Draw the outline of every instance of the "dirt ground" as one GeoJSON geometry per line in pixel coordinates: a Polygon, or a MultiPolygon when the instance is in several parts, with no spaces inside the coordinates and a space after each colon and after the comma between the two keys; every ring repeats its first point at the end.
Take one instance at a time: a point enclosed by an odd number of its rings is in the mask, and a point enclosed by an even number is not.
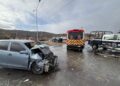
{"type": "Polygon", "coordinates": [[[50,46],[63,46],[61,45],[65,44],[65,42],[63,43],[54,42],[50,41],[45,41],[44,43],[50,46]]]}
{"type": "Polygon", "coordinates": [[[74,51],[67,51],[66,49],[66,45],[55,45],[57,46],[52,46],[50,47],[53,52],[58,56],[59,66],[59,70],[48,74],[39,75],[35,75],[28,71],[21,70],[7,69],[0,69],[0,86],[120,86],[120,58],[105,57],[101,56],[94,55],[89,46],[86,46],[83,52],[83,53],[78,52],[74,51]]]}

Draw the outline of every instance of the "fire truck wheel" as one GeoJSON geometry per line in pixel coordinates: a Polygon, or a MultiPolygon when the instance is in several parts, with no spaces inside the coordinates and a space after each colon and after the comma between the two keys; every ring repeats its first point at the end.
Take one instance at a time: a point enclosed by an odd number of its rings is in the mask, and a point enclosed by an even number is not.
{"type": "Polygon", "coordinates": [[[67,46],[67,50],[69,50],[69,46],[67,46]]]}
{"type": "Polygon", "coordinates": [[[83,52],[83,49],[78,50],[81,52],[83,52]]]}

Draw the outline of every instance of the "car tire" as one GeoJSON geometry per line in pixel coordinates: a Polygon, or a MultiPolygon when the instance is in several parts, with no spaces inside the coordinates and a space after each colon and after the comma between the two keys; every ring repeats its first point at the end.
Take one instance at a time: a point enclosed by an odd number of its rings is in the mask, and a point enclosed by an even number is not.
{"type": "Polygon", "coordinates": [[[38,64],[34,63],[33,63],[31,67],[31,71],[35,74],[42,74],[44,72],[44,68],[42,66],[41,68],[36,65],[38,64]]]}
{"type": "Polygon", "coordinates": [[[83,46],[78,50],[81,52],[83,52],[84,46],[83,46]]]}
{"type": "Polygon", "coordinates": [[[92,49],[94,50],[98,49],[98,45],[92,45],[92,49]]]}
{"type": "Polygon", "coordinates": [[[83,49],[78,49],[79,52],[83,52],[83,49]]]}
{"type": "Polygon", "coordinates": [[[78,51],[82,53],[84,51],[80,50],[78,51]]]}
{"type": "Polygon", "coordinates": [[[103,50],[106,51],[107,49],[107,47],[103,47],[103,50]]]}

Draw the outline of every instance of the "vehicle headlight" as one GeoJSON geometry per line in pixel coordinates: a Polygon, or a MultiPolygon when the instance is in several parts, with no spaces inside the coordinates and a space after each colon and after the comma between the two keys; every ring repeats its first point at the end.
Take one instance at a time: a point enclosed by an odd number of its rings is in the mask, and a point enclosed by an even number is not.
{"type": "Polygon", "coordinates": [[[117,44],[116,43],[112,43],[112,47],[115,48],[117,47],[117,44]]]}

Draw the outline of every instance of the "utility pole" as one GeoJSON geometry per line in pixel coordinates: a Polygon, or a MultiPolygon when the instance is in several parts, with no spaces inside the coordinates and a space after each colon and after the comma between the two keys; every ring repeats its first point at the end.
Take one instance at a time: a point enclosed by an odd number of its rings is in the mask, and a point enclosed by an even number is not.
{"type": "Polygon", "coordinates": [[[17,39],[18,37],[18,32],[19,31],[15,30],[15,35],[14,39],[17,39]]]}
{"type": "Polygon", "coordinates": [[[42,1],[40,0],[39,1],[36,8],[36,28],[37,32],[36,36],[36,40],[39,41],[39,34],[38,21],[38,15],[37,10],[38,12],[39,3],[42,1]]]}

